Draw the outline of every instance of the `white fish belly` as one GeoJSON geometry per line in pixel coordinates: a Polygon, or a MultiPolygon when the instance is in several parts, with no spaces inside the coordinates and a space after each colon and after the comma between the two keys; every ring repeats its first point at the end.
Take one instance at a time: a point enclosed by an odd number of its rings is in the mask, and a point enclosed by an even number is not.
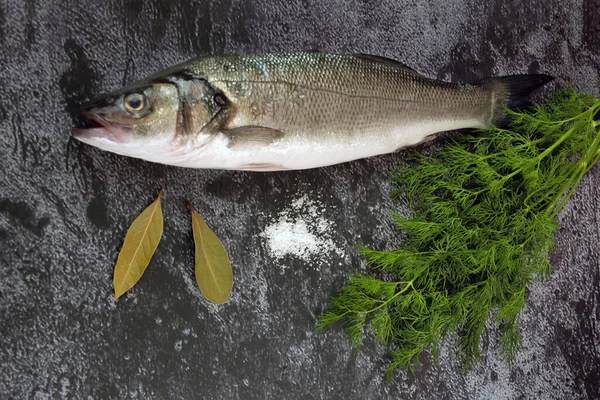
{"type": "Polygon", "coordinates": [[[427,136],[444,131],[465,128],[485,128],[484,124],[477,120],[456,120],[431,123],[416,123],[383,131],[365,132],[350,138],[343,138],[339,135],[333,134],[317,139],[302,135],[287,135],[280,140],[270,144],[251,143],[245,146],[230,148],[228,139],[221,135],[198,152],[191,152],[185,157],[181,157],[176,163],[165,160],[163,162],[191,168],[210,168],[257,171],[297,170],[321,167],[393,152],[422,142],[427,136]]]}

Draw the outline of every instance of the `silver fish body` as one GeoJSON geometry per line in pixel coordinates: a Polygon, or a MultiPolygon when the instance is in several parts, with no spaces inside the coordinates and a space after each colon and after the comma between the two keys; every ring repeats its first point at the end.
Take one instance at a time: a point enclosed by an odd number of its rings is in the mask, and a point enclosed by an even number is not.
{"type": "Polygon", "coordinates": [[[84,110],[84,115],[101,126],[90,129],[74,129],[73,134],[77,139],[106,150],[155,162],[185,167],[266,171],[315,168],[396,151],[422,142],[435,133],[464,128],[488,128],[505,117],[505,107],[519,105],[527,94],[552,79],[545,75],[524,75],[487,80],[475,85],[452,84],[429,79],[392,60],[368,55],[343,55],[313,52],[246,55],[207,56],[173,67],[97,100],[84,110]]]}

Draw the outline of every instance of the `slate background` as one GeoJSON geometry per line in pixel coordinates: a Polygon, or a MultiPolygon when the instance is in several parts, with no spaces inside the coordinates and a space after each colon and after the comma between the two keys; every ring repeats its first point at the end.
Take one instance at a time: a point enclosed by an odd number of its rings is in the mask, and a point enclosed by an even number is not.
{"type": "Polygon", "coordinates": [[[324,333],[312,332],[316,316],[327,306],[329,297],[353,273],[365,268],[350,247],[356,242],[388,249],[397,242],[385,210],[400,206],[389,201],[389,169],[403,158],[402,153],[311,171],[261,174],[178,169],[113,155],[68,140],[75,107],[91,97],[191,57],[209,53],[316,49],[377,54],[398,59],[430,76],[453,81],[471,81],[494,75],[543,71],[559,77],[558,86],[571,79],[578,88],[597,95],[600,60],[600,4],[598,0],[539,0],[523,1],[451,0],[443,2],[370,0],[202,1],[198,2],[109,0],[0,1],[0,397],[4,399],[262,399],[266,398],[365,399],[596,399],[600,397],[600,167],[592,170],[560,217],[559,245],[553,260],[557,270],[546,281],[534,283],[522,323],[524,349],[513,368],[499,360],[494,328],[483,338],[483,365],[461,376],[450,338],[436,367],[427,356],[417,373],[399,373],[391,385],[384,380],[385,350],[369,342],[360,353],[352,353],[346,335],[337,328],[324,333]],[[326,218],[336,226],[334,241],[345,255],[326,254],[307,263],[290,256],[281,261],[272,259],[260,234],[271,219],[302,194],[324,205],[326,218]],[[116,305],[112,300],[112,269],[128,224],[154,198],[159,188],[164,187],[165,233],[160,247],[141,282],[116,305]],[[189,197],[226,243],[232,258],[236,282],[231,302],[219,308],[203,301],[193,281],[191,231],[184,202],[189,197]]]}

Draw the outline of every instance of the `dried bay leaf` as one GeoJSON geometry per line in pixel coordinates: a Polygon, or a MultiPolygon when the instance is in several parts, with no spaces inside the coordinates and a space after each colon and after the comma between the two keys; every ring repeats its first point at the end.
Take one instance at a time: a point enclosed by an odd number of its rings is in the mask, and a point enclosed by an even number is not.
{"type": "Polygon", "coordinates": [[[127,233],[114,270],[114,282],[115,300],[116,300],[135,285],[144,273],[157,247],[163,232],[163,217],[160,200],[164,190],[161,190],[156,200],[145,209],[134,221],[131,225],[127,233]]]}
{"type": "Polygon", "coordinates": [[[221,241],[198,214],[195,210],[190,201],[189,205],[192,216],[192,228],[195,247],[195,274],[198,285],[201,291],[207,300],[217,304],[222,304],[228,301],[230,297],[233,285],[233,274],[231,264],[225,248],[221,241]]]}

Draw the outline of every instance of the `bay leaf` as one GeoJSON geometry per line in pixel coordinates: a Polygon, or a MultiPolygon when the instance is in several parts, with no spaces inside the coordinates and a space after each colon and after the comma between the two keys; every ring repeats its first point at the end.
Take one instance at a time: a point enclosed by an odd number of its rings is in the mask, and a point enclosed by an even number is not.
{"type": "Polygon", "coordinates": [[[203,295],[210,301],[217,304],[222,304],[228,301],[230,297],[233,285],[233,274],[230,260],[222,242],[198,214],[190,202],[189,205],[192,217],[192,228],[195,247],[195,276],[199,287],[203,295]]]}
{"type": "Polygon", "coordinates": [[[160,202],[163,192],[162,188],[157,199],[146,208],[133,222],[128,230],[114,270],[114,282],[115,301],[137,283],[145,271],[157,247],[163,232],[163,216],[160,202]]]}

